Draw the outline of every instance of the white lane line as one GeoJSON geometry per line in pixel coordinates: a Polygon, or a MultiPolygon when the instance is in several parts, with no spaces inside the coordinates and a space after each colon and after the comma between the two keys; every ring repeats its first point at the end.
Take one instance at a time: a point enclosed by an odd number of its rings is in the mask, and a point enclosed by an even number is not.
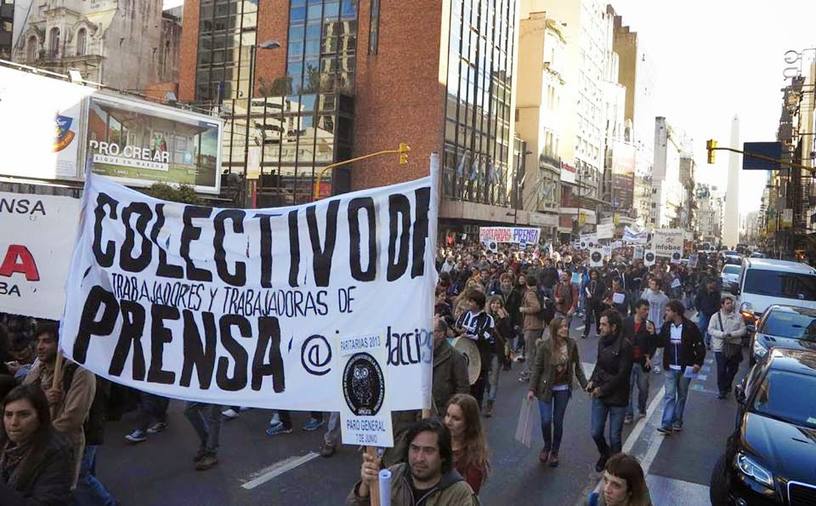
{"type": "MultiPolygon", "coordinates": [[[[651,423],[653,418],[657,421],[662,415],[657,411],[662,402],[665,392],[665,384],[657,392],[648,407],[646,416],[640,419],[629,434],[622,448],[622,452],[631,454],[631,450],[638,441],[647,425],[656,430],[655,424],[651,423]]],[[[633,455],[640,461],[644,474],[647,475],[650,467],[665,437],[655,434],[649,442],[649,446],[642,457],[638,455],[633,455]]],[[[599,480],[595,487],[591,490],[581,494],[576,502],[576,506],[586,506],[586,497],[592,492],[600,492],[603,480],[599,480]]],[[[588,364],[584,363],[585,369],[588,364]]]]}
{"type": "Polygon", "coordinates": [[[311,452],[307,454],[299,457],[293,456],[278,462],[257,472],[250,476],[251,480],[242,485],[243,489],[251,490],[297,467],[310,461],[319,456],[319,453],[311,452]]]}

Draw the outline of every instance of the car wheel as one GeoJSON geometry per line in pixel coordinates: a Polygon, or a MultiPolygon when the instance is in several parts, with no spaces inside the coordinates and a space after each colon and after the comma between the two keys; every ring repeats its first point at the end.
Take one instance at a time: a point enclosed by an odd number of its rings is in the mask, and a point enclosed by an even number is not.
{"type": "Polygon", "coordinates": [[[717,461],[713,469],[710,482],[710,499],[712,506],[727,506],[728,504],[729,493],[728,488],[728,479],[726,473],[726,458],[724,454],[717,461]]]}

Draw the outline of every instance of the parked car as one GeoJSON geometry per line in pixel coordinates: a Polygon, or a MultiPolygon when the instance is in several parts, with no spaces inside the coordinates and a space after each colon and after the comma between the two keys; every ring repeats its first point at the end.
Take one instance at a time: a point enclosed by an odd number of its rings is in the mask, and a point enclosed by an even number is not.
{"type": "Polygon", "coordinates": [[[748,258],[743,261],[743,266],[739,288],[737,292],[740,312],[749,328],[749,333],[753,333],[755,325],[770,305],[778,304],[812,308],[816,308],[816,269],[806,264],[781,260],[748,258]]]}
{"type": "Polygon", "coordinates": [[[771,348],[805,349],[816,350],[816,309],[781,305],[772,305],[765,312],[756,327],[756,331],[751,342],[751,356],[752,364],[764,358],[771,348]]]}
{"type": "Polygon", "coordinates": [[[766,505],[803,506],[816,504],[816,413],[812,410],[816,403],[816,351],[773,349],[766,360],[757,363],[736,390],[738,413],[735,430],[727,441],[725,453],[717,462],[711,474],[710,499],[713,506],[735,505],[739,506],[766,505]]]}
{"type": "Polygon", "coordinates": [[[734,293],[739,285],[742,269],[741,265],[726,264],[724,265],[720,275],[722,288],[723,289],[734,293]]]}
{"type": "Polygon", "coordinates": [[[766,256],[764,253],[757,251],[753,252],[752,252],[750,256],[752,258],[765,258],[766,256]]]}

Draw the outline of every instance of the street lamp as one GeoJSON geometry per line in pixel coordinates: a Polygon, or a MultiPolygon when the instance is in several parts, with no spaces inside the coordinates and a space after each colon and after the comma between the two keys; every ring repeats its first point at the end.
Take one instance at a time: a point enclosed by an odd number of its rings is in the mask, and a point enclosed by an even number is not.
{"type": "Polygon", "coordinates": [[[250,46],[249,85],[246,112],[245,140],[244,159],[244,186],[248,191],[248,166],[249,144],[249,135],[251,116],[251,111],[254,88],[254,72],[256,64],[256,57],[257,53],[256,49],[261,49],[266,50],[277,49],[281,47],[280,41],[274,39],[270,39],[259,44],[250,46]]]}

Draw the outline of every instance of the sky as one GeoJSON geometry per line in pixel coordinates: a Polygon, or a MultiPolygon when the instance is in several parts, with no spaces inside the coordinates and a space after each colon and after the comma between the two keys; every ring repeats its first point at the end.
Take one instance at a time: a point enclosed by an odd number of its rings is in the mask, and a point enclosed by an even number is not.
{"type": "MultiPolygon", "coordinates": [[[[610,0],[617,14],[623,16],[623,22],[639,34],[639,40],[653,64],[656,82],[655,115],[666,117],[670,124],[686,131],[694,140],[694,155],[697,162],[696,179],[700,182],[716,185],[721,192],[726,188],[729,153],[718,152],[715,166],[706,164],[705,141],[710,138],[716,139],[720,146],[729,146],[732,118],[739,115],[741,142],[775,141],[781,107],[781,89],[784,85],[785,51],[816,47],[816,0],[610,0]]],[[[739,195],[740,215],[759,209],[767,172],[741,173],[739,195]]],[[[816,54],[814,50],[804,54],[809,58],[816,54]]]]}

